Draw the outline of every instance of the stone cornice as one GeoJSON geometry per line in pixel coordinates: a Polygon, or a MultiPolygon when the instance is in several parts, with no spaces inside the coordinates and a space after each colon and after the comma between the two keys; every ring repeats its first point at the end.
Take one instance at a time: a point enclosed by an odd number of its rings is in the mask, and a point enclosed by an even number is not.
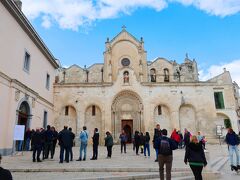
{"type": "Polygon", "coordinates": [[[33,95],[34,96],[47,104],[51,106],[53,106],[53,103],[50,102],[41,96],[38,94],[40,93],[38,93],[21,82],[16,79],[13,79],[8,76],[2,72],[0,70],[0,77],[1,77],[7,80],[8,82],[9,80],[10,86],[11,87],[18,89],[22,88],[33,95]]]}
{"type": "Polygon", "coordinates": [[[113,85],[113,83],[109,83],[105,82],[106,83],[56,83],[52,86],[57,87],[108,87],[113,85]]]}
{"type": "Polygon", "coordinates": [[[45,44],[33,27],[26,17],[25,16],[21,11],[15,4],[12,0],[1,0],[1,2],[6,8],[9,12],[16,20],[17,22],[31,39],[44,55],[55,69],[59,68],[59,66],[57,62],[56,63],[55,58],[45,44]]]}

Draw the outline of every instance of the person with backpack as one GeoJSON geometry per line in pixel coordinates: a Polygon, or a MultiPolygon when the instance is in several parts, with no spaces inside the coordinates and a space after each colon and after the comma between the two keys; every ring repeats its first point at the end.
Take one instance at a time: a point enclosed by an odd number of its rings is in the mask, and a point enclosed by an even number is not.
{"type": "Polygon", "coordinates": [[[239,151],[238,147],[239,143],[238,135],[234,132],[232,128],[230,128],[229,127],[228,132],[226,136],[226,142],[228,146],[229,156],[230,161],[231,165],[231,170],[234,171],[232,170],[238,171],[239,168],[240,170],[240,162],[239,151]],[[234,166],[233,156],[235,152],[236,156],[236,166],[234,166]]]}
{"type": "Polygon", "coordinates": [[[207,164],[206,158],[204,152],[204,151],[201,140],[200,143],[195,135],[191,137],[191,140],[188,146],[186,146],[186,148],[184,160],[185,164],[189,163],[189,165],[194,175],[195,179],[196,180],[202,180],[202,174],[203,166],[204,168],[207,164]]]}
{"type": "Polygon", "coordinates": [[[165,129],[161,130],[162,136],[156,140],[156,148],[158,148],[158,160],[159,166],[160,180],[164,180],[164,164],[166,167],[166,178],[167,180],[171,180],[171,173],[173,157],[173,153],[172,151],[178,148],[178,147],[175,141],[170,138],[167,137],[167,130],[165,129]]]}

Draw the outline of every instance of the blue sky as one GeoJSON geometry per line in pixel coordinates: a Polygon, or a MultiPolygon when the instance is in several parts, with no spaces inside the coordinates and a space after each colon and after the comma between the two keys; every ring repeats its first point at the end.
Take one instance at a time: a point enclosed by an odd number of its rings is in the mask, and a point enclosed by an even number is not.
{"type": "Polygon", "coordinates": [[[56,58],[60,59],[62,66],[69,66],[73,64],[77,64],[83,67],[85,65],[89,66],[95,63],[103,63],[103,52],[105,47],[105,43],[107,36],[111,39],[121,31],[121,26],[125,25],[128,31],[137,38],[143,37],[145,44],[145,50],[147,50],[147,59],[150,61],[158,57],[163,57],[170,60],[175,60],[179,63],[183,62],[186,53],[188,53],[190,58],[195,58],[198,63],[201,78],[205,79],[222,72],[223,67],[226,67],[232,74],[234,80],[240,83],[240,74],[238,71],[240,67],[240,0],[229,0],[228,2],[221,0],[213,0],[215,4],[205,0],[134,0],[130,3],[125,0],[121,2],[114,0],[102,0],[98,1],[88,0],[64,0],[60,3],[55,0],[43,3],[43,1],[37,0],[23,0],[23,11],[31,21],[37,31],[56,58]],[[57,12],[52,6],[58,8],[57,12]],[[27,9],[26,4],[29,5],[27,9]]]}

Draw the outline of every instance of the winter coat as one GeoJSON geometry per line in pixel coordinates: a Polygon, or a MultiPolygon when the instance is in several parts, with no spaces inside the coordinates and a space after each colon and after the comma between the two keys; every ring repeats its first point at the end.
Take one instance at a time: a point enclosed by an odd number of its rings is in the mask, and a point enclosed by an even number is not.
{"type": "Polygon", "coordinates": [[[63,129],[63,130],[59,132],[58,137],[60,147],[61,146],[67,147],[71,147],[72,141],[72,135],[70,131],[66,129],[63,129]]]}
{"type": "Polygon", "coordinates": [[[171,139],[175,140],[178,144],[181,140],[180,136],[181,135],[177,134],[176,130],[174,130],[171,135],[171,139]]]}
{"type": "Polygon", "coordinates": [[[195,143],[191,142],[186,148],[184,160],[185,163],[189,162],[190,163],[203,163],[203,165],[207,165],[207,163],[203,148],[201,141],[200,143],[195,143]]]}
{"type": "Polygon", "coordinates": [[[105,146],[113,146],[113,137],[111,135],[107,135],[105,138],[105,146]]]}
{"type": "Polygon", "coordinates": [[[92,138],[93,140],[93,145],[99,145],[99,133],[97,132],[95,132],[92,138]]]}
{"type": "Polygon", "coordinates": [[[239,140],[237,135],[234,131],[233,133],[227,133],[226,138],[226,143],[229,145],[236,146],[234,145],[239,145],[239,140]]]}

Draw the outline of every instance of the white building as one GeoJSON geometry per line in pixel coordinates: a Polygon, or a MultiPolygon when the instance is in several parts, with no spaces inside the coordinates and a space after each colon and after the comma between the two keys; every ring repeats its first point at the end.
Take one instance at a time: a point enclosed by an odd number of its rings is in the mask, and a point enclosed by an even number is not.
{"type": "Polygon", "coordinates": [[[0,79],[0,112],[1,116],[0,121],[1,126],[0,135],[0,153],[5,154],[10,154],[15,146],[13,139],[15,124],[23,125],[27,128],[45,127],[48,123],[52,124],[53,116],[53,83],[55,79],[55,71],[59,66],[55,60],[54,56],[50,52],[44,43],[14,1],[10,0],[1,0],[0,3],[0,79]]]}

